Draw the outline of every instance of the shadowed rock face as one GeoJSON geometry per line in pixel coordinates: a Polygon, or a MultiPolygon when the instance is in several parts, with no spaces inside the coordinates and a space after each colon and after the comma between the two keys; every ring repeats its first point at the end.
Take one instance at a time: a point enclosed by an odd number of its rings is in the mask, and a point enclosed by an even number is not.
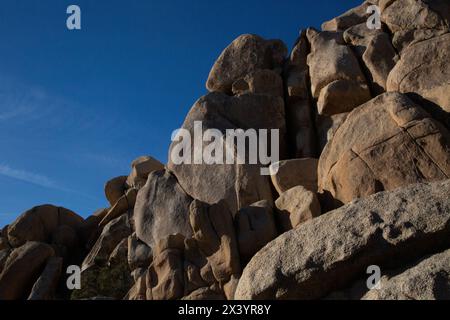
{"type": "MultiPolygon", "coordinates": [[[[290,54],[281,40],[267,40],[255,35],[243,34],[227,46],[212,67],[206,85],[209,93],[199,99],[187,114],[182,127],[194,139],[196,122],[201,122],[202,130],[214,129],[221,148],[237,155],[239,144],[236,140],[225,149],[227,129],[255,130],[259,139],[265,136],[259,130],[269,130],[267,139],[258,142],[267,147],[274,136],[279,146],[279,157],[263,163],[260,153],[255,164],[249,164],[249,142],[245,146],[246,164],[221,164],[204,157],[200,163],[179,163],[171,156],[180,144],[175,140],[170,147],[167,166],[148,155],[132,161],[130,172],[122,172],[107,182],[104,189],[108,207],[98,210],[86,219],[67,209],[48,205],[34,207],[0,230],[0,299],[119,299],[142,300],[179,299],[450,299],[449,253],[450,243],[450,87],[449,59],[450,0],[370,0],[322,24],[322,31],[309,28],[302,31],[290,54]],[[68,265],[82,265],[81,290],[67,290],[64,268],[68,265]],[[382,270],[381,290],[367,290],[366,271],[369,265],[378,265],[382,270]],[[368,7],[377,4],[381,11],[381,28],[374,30],[367,27],[368,7]],[[267,169],[271,176],[261,175],[261,168],[267,169]],[[279,136],[269,134],[272,129],[278,130],[279,136]]],[[[190,140],[188,153],[194,161],[196,141],[190,140]]],[[[210,146],[211,140],[199,142],[204,150],[210,146]]]]}
{"type": "Polygon", "coordinates": [[[27,294],[26,290],[30,289],[42,270],[48,258],[52,257],[55,253],[51,246],[41,243],[31,241],[12,251],[8,258],[1,274],[0,275],[0,300],[14,300],[26,298],[27,294]]]}
{"type": "Polygon", "coordinates": [[[383,277],[380,281],[380,289],[376,290],[371,290],[362,297],[363,300],[450,300],[450,249],[443,252],[430,256],[411,266],[407,269],[399,272],[391,277],[387,276],[383,277]]]}

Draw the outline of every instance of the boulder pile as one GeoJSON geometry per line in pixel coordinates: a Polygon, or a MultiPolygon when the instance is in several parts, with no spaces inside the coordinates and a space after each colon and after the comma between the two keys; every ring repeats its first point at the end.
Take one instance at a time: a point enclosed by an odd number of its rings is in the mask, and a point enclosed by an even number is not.
{"type": "MultiPolygon", "coordinates": [[[[30,209],[0,231],[0,299],[118,299],[141,300],[186,299],[450,299],[450,66],[450,2],[446,0],[368,0],[361,5],[323,24],[321,30],[310,28],[302,31],[290,54],[281,40],[264,40],[256,35],[243,34],[226,47],[213,66],[206,84],[209,93],[195,103],[181,127],[194,135],[196,123],[201,121],[203,130],[216,129],[223,144],[229,129],[255,129],[261,139],[261,129],[278,129],[279,162],[273,163],[178,163],[170,157],[166,165],[147,155],[132,162],[130,175],[111,179],[105,185],[105,195],[110,207],[99,210],[86,219],[67,209],[46,205],[30,209]],[[367,26],[367,7],[377,4],[381,11],[381,28],[373,30],[367,26]],[[67,287],[67,266],[80,266],[81,287],[73,289],[67,287]],[[382,270],[377,288],[369,288],[366,282],[370,265],[382,270]],[[262,175],[260,168],[267,168],[270,175],[262,175]]],[[[232,145],[232,152],[237,153],[237,145],[232,145]]],[[[169,152],[177,148],[174,141],[169,152]]]]}

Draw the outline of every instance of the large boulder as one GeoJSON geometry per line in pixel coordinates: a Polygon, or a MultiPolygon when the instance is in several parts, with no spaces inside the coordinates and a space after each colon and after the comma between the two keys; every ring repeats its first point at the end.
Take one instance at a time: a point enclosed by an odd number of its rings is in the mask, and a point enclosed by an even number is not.
{"type": "Polygon", "coordinates": [[[0,300],[14,300],[23,299],[27,297],[35,281],[44,267],[46,262],[50,257],[54,256],[55,252],[50,245],[44,243],[34,242],[30,241],[18,248],[14,249],[8,258],[1,274],[0,275],[0,300]]]}
{"type": "Polygon", "coordinates": [[[340,113],[348,112],[367,101],[370,100],[371,96],[367,82],[359,63],[351,48],[346,45],[341,32],[319,32],[313,29],[308,29],[307,34],[308,39],[311,45],[311,52],[308,56],[307,61],[310,70],[311,84],[311,88],[313,97],[318,100],[317,105],[318,113],[322,115],[332,115],[340,113]]]}
{"type": "Polygon", "coordinates": [[[388,1],[388,5],[382,10],[381,20],[388,26],[393,35],[393,43],[398,51],[402,51],[410,45],[429,38],[441,33],[450,31],[450,3],[446,0],[398,0],[394,1],[388,1]]]}
{"type": "Polygon", "coordinates": [[[218,91],[226,93],[231,93],[233,83],[238,80],[255,71],[266,69],[280,69],[287,53],[287,47],[279,40],[266,40],[256,35],[245,34],[240,36],[231,43],[222,53],[213,66],[208,78],[206,86],[210,92],[218,91]]]}
{"type": "Polygon", "coordinates": [[[346,120],[337,131],[334,137],[326,146],[320,158],[318,171],[319,179],[319,188],[326,197],[334,200],[334,207],[347,203],[356,198],[370,195],[383,190],[390,190],[413,183],[442,180],[450,177],[450,132],[438,122],[430,117],[421,107],[414,103],[405,95],[398,93],[387,93],[377,97],[350,113],[346,120]]]}
{"type": "Polygon", "coordinates": [[[236,292],[236,299],[315,299],[323,297],[329,293],[347,286],[364,275],[368,266],[377,264],[383,270],[399,267],[406,262],[440,250],[450,245],[450,180],[429,184],[417,184],[411,187],[390,192],[382,192],[365,199],[355,201],[334,211],[312,220],[274,240],[256,254],[244,270],[236,292]]]}
{"type": "Polygon", "coordinates": [[[407,269],[394,275],[388,276],[383,276],[380,280],[378,289],[367,292],[362,298],[364,300],[450,300],[450,249],[441,253],[433,255],[424,259],[407,269]]]}
{"type": "Polygon", "coordinates": [[[77,231],[84,225],[84,219],[75,213],[67,209],[50,205],[43,205],[32,208],[21,215],[8,227],[8,239],[10,244],[15,247],[19,247],[29,241],[46,242],[50,242],[52,234],[61,226],[65,225],[77,231]]]}
{"type": "Polygon", "coordinates": [[[221,93],[211,93],[199,99],[190,111],[182,127],[183,133],[189,132],[191,140],[181,136],[172,143],[170,153],[168,168],[176,176],[181,187],[193,198],[207,203],[212,204],[224,199],[232,212],[236,213],[238,209],[244,207],[260,200],[272,200],[272,195],[269,178],[261,174],[261,169],[271,163],[263,163],[267,159],[261,159],[262,145],[271,149],[266,145],[277,136],[270,136],[272,129],[278,130],[279,140],[274,141],[279,145],[279,157],[283,158],[286,149],[285,138],[286,131],[285,122],[284,103],[282,98],[277,96],[248,94],[235,97],[230,97],[221,93]],[[244,135],[237,132],[239,140],[230,134],[226,135],[228,130],[253,130],[259,141],[258,150],[259,154],[254,154],[256,164],[250,164],[248,143],[242,144],[238,142],[244,135]],[[216,154],[215,159],[210,159],[209,154],[196,165],[196,154],[202,156],[211,146],[212,142],[196,138],[201,130],[205,133],[209,129],[213,130],[219,137],[212,138],[213,146],[219,146],[223,154],[216,154]],[[177,163],[173,157],[179,155],[181,146],[191,159],[177,163]],[[246,153],[242,152],[231,161],[227,161],[227,155],[238,155],[239,144],[244,145],[246,153]],[[260,129],[268,130],[266,135],[260,133],[260,129]]]}
{"type": "Polygon", "coordinates": [[[191,235],[192,231],[189,222],[189,206],[193,199],[186,193],[177,181],[174,175],[167,171],[157,171],[150,174],[144,187],[138,192],[134,212],[134,218],[136,233],[138,238],[151,247],[160,240],[171,234],[179,233],[187,237],[191,235]]]}
{"type": "Polygon", "coordinates": [[[449,114],[450,110],[450,69],[447,64],[450,59],[450,33],[448,33],[428,40],[423,41],[409,47],[402,52],[400,60],[390,73],[387,82],[387,89],[390,91],[398,91],[406,93],[413,92],[437,105],[449,114]]]}

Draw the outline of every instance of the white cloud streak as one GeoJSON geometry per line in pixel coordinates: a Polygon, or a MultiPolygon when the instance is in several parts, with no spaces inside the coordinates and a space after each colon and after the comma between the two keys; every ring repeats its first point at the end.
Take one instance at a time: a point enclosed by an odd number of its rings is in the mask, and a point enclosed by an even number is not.
{"type": "Polygon", "coordinates": [[[18,180],[36,185],[47,188],[56,189],[63,189],[58,187],[56,183],[50,178],[43,175],[23,170],[17,169],[12,168],[4,164],[0,164],[0,175],[1,175],[18,180]]]}
{"type": "Polygon", "coordinates": [[[0,164],[0,175],[1,175],[24,182],[38,186],[46,188],[60,191],[73,194],[92,200],[99,201],[100,199],[94,196],[81,192],[61,186],[52,179],[44,175],[37,173],[26,171],[27,170],[16,169],[4,164],[0,164]]]}

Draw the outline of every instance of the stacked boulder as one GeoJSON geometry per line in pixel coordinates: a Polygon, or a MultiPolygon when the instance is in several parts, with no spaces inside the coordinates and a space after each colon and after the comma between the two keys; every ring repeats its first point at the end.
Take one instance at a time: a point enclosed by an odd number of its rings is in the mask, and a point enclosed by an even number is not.
{"type": "MultiPolygon", "coordinates": [[[[150,157],[140,157],[133,162],[130,175],[117,177],[106,183],[105,194],[110,206],[97,212],[85,220],[67,209],[45,206],[32,208],[0,232],[0,299],[103,298],[139,300],[181,299],[190,300],[213,299],[450,299],[449,251],[450,247],[450,73],[448,65],[450,53],[450,3],[446,0],[368,0],[361,5],[323,24],[321,31],[311,28],[302,31],[290,55],[282,41],[264,39],[255,35],[241,35],[226,48],[214,64],[206,84],[209,93],[195,103],[181,127],[193,137],[199,122],[202,130],[215,129],[224,148],[228,129],[257,130],[260,139],[259,129],[278,129],[279,162],[229,163],[219,161],[180,163],[170,156],[167,166],[150,157]],[[64,268],[73,264],[81,266],[81,289],[70,292],[65,287],[64,268]],[[368,289],[366,269],[370,266],[378,266],[382,273],[378,289],[368,289]],[[375,4],[381,11],[381,28],[372,30],[367,25],[368,9],[375,4]],[[266,168],[269,176],[260,174],[266,168]]],[[[195,159],[195,141],[189,141],[189,158],[195,159]]],[[[170,147],[170,155],[179,151],[176,140],[170,147]]],[[[232,153],[238,153],[237,144],[231,144],[232,153]]],[[[209,144],[202,140],[200,145],[206,148],[209,144]]]]}

